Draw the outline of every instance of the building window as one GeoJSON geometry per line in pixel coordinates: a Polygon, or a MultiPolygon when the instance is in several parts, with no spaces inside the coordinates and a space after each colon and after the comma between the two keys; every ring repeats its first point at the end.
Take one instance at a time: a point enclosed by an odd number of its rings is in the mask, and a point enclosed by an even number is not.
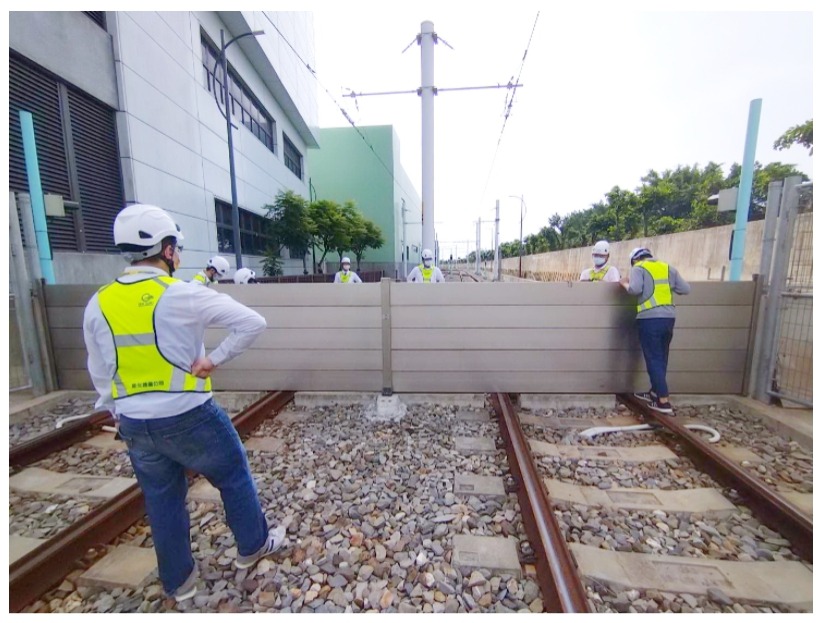
{"type": "MultiPolygon", "coordinates": [[[[242,253],[248,255],[264,255],[272,241],[267,232],[268,220],[261,216],[240,208],[239,208],[241,248],[242,253]]],[[[218,247],[218,251],[222,253],[234,253],[232,217],[232,205],[215,198],[215,207],[218,247]]]]}
{"type": "MultiPolygon", "coordinates": [[[[230,102],[231,114],[260,140],[271,151],[275,152],[275,143],[274,139],[275,123],[233,68],[229,64],[230,88],[230,102]]],[[[215,73],[219,51],[205,36],[201,34],[202,61],[205,73],[207,89],[212,93],[216,88],[218,100],[225,106],[223,99],[223,83],[222,68],[218,67],[215,73]]]]}
{"type": "Polygon", "coordinates": [[[298,178],[302,180],[302,171],[303,157],[296,147],[288,138],[284,132],[283,137],[284,161],[287,168],[293,172],[298,178]]]}

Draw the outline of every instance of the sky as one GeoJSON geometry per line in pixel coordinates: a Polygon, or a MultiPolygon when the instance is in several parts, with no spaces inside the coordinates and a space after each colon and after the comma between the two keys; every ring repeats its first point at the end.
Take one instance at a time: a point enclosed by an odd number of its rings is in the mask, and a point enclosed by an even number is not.
{"type": "Polygon", "coordinates": [[[678,4],[656,3],[574,4],[581,9],[557,11],[549,3],[518,2],[488,5],[454,1],[431,3],[340,3],[313,9],[320,126],[329,128],[349,125],[340,111],[341,106],[358,126],[392,124],[399,139],[403,167],[421,195],[421,103],[417,94],[344,97],[345,92],[412,91],[420,86],[420,47],[414,42],[423,21],[432,21],[440,42],[435,47],[435,86],[441,89],[504,84],[520,79],[506,120],[507,89],[442,92],[435,97],[434,197],[435,225],[442,256],[466,254],[467,240],[473,250],[477,219],[481,217],[483,248],[491,248],[496,199],[500,201],[501,243],[519,238],[521,205],[524,213],[524,235],[537,232],[554,212],[563,215],[590,207],[616,185],[634,191],[647,171],[718,162],[726,173],[733,162],[742,162],[751,99],[763,99],[755,158],[762,163],[786,161],[812,177],[812,158],[802,146],[779,152],[771,146],[784,131],[813,117],[812,50],[813,32],[811,2],[749,3],[749,8],[782,10],[739,10],[740,2],[688,3],[701,10],[650,12],[648,8],[678,4]]]}

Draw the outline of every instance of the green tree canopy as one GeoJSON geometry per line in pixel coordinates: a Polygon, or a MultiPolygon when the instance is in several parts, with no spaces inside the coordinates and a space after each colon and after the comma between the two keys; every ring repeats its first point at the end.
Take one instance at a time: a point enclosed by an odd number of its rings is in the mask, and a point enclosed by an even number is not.
{"type": "Polygon", "coordinates": [[[264,271],[267,275],[282,271],[274,257],[279,260],[282,248],[288,248],[292,257],[302,257],[305,271],[305,258],[310,248],[312,237],[312,223],[309,218],[308,203],[305,198],[291,191],[277,193],[274,204],[265,205],[267,219],[269,219],[268,232],[272,241],[266,254],[267,260],[264,264],[264,271]]]}
{"type": "Polygon", "coordinates": [[[809,149],[809,155],[813,154],[813,120],[811,119],[804,123],[791,127],[782,135],[776,140],[773,147],[777,150],[782,150],[787,149],[795,144],[799,144],[809,149]]]}

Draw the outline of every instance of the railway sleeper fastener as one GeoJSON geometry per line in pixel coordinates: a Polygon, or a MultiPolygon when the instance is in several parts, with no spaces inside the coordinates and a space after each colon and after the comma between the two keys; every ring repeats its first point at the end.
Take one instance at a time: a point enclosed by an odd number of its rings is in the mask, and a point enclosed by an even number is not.
{"type": "Polygon", "coordinates": [[[523,540],[519,542],[519,548],[518,557],[521,565],[528,565],[526,564],[535,565],[537,562],[536,554],[529,540],[523,540]]]}
{"type": "Polygon", "coordinates": [[[520,489],[521,484],[519,480],[513,474],[509,474],[504,477],[504,491],[507,493],[517,493],[520,489]]]}

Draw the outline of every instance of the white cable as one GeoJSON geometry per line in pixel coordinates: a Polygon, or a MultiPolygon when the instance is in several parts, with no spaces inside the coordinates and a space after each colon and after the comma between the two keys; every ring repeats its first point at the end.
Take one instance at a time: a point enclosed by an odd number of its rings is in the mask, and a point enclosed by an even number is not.
{"type": "Polygon", "coordinates": [[[69,416],[58,420],[55,427],[59,429],[65,423],[71,421],[80,419],[84,419],[90,417],[90,414],[82,414],[84,415],[69,416]]]}
{"type": "MultiPolygon", "coordinates": [[[[584,438],[591,439],[598,435],[613,432],[642,432],[654,430],[652,426],[648,424],[633,425],[618,427],[595,427],[581,431],[580,436],[584,438]]],[[[695,424],[688,424],[684,427],[691,430],[699,430],[710,433],[711,436],[707,443],[715,443],[720,440],[720,435],[717,430],[705,425],[695,424]]]]}
{"type": "Polygon", "coordinates": [[[101,429],[106,432],[116,433],[117,432],[117,428],[112,426],[102,426],[101,429]]]}

